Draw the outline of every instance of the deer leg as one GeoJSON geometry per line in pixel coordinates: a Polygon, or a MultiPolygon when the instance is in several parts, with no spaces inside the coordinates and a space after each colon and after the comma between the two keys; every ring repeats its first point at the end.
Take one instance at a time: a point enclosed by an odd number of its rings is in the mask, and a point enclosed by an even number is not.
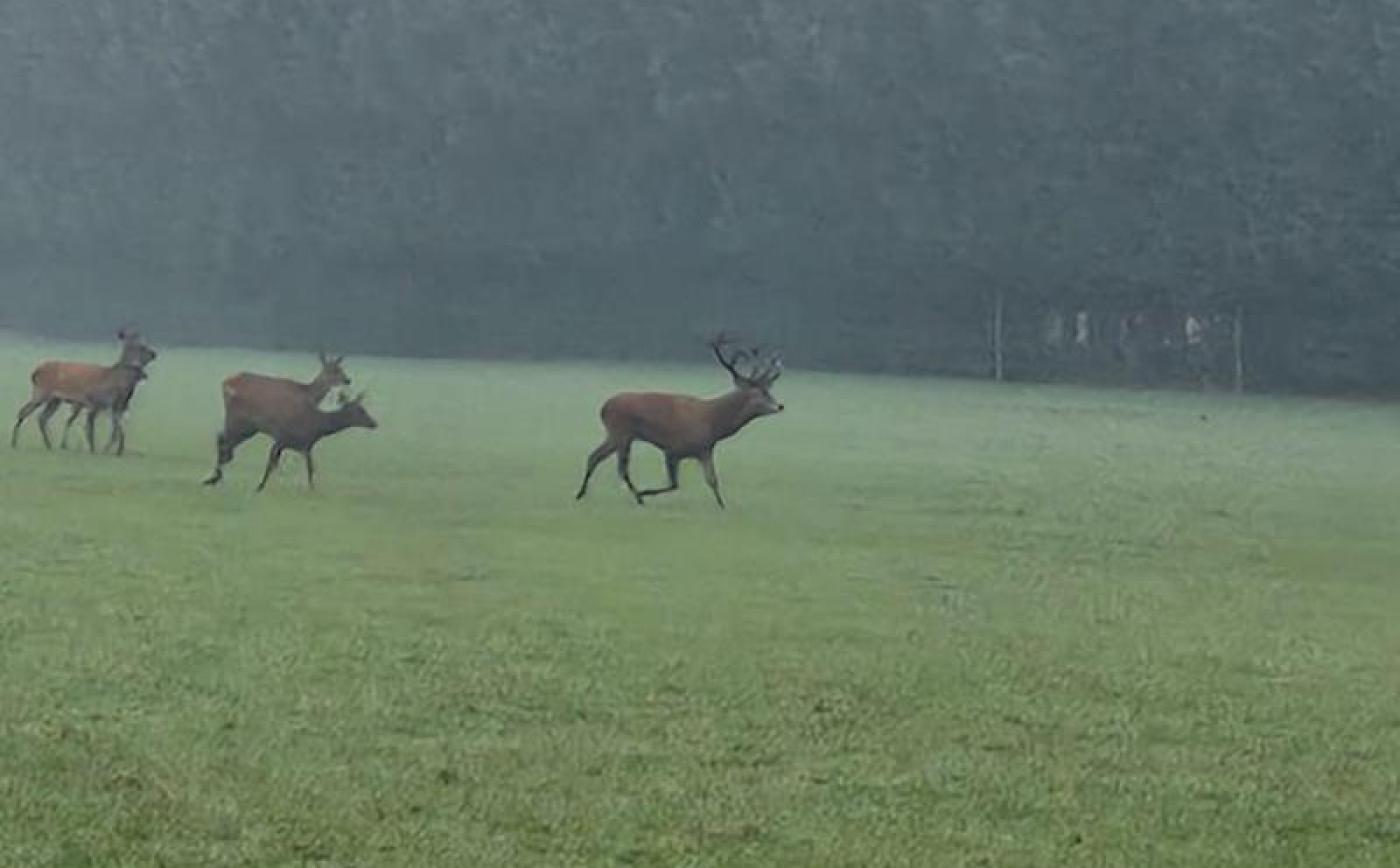
{"type": "Polygon", "coordinates": [[[12,448],[17,447],[18,434],[23,423],[34,411],[45,404],[46,398],[33,398],[23,406],[18,413],[16,422],[12,431],[12,438],[11,442],[12,448]]]}
{"type": "Polygon", "coordinates": [[[60,448],[67,450],[67,445],[71,430],[75,422],[81,414],[84,408],[81,404],[75,403],[72,407],[72,411],[66,421],[63,436],[60,443],[60,448]]]}
{"type": "Polygon", "coordinates": [[[618,469],[619,475],[626,485],[638,505],[644,505],[644,500],[630,478],[630,460],[632,443],[628,441],[618,449],[618,469]]]}
{"type": "Polygon", "coordinates": [[[124,428],[121,417],[121,412],[114,408],[111,412],[111,429],[104,453],[108,453],[112,451],[114,444],[116,445],[116,453],[119,457],[124,453],[125,439],[124,428]]]}
{"type": "Polygon", "coordinates": [[[203,484],[210,486],[218,484],[223,478],[222,467],[232,461],[234,450],[257,432],[245,429],[230,431],[227,429],[216,436],[216,467],[210,477],[205,480],[203,484]]]}
{"type": "Polygon", "coordinates": [[[303,453],[306,470],[308,485],[308,489],[315,490],[314,477],[314,463],[311,449],[308,449],[303,453]]]}
{"type": "Polygon", "coordinates": [[[95,423],[98,410],[94,407],[88,409],[85,421],[85,431],[90,453],[95,453],[95,423]]]}
{"type": "Polygon", "coordinates": [[[232,459],[232,449],[226,447],[225,434],[221,431],[216,437],[216,467],[209,477],[203,481],[203,485],[208,486],[216,485],[222,480],[223,474],[222,469],[223,465],[232,459]]]}
{"type": "Polygon", "coordinates": [[[643,498],[673,492],[679,488],[679,467],[681,458],[668,452],[665,457],[666,467],[669,482],[667,487],[663,488],[644,490],[638,495],[643,498]]]}
{"type": "Polygon", "coordinates": [[[610,440],[606,440],[588,456],[585,474],[575,499],[581,499],[585,496],[590,479],[597,466],[604,460],[615,452],[617,447],[610,440]]]}
{"type": "Polygon", "coordinates": [[[261,481],[256,490],[260,493],[264,489],[272,472],[276,469],[280,461],[284,446],[280,443],[274,443],[269,453],[268,461],[261,481]]]}
{"type": "Polygon", "coordinates": [[[48,429],[48,423],[50,419],[57,411],[62,402],[57,399],[51,399],[45,404],[43,409],[38,418],[38,425],[46,448],[52,449],[51,440],[48,429]]]}
{"type": "Polygon", "coordinates": [[[111,452],[117,440],[120,429],[120,421],[118,412],[114,409],[111,413],[111,425],[108,440],[104,448],[104,455],[111,452]]]}
{"type": "Polygon", "coordinates": [[[707,452],[698,457],[704,472],[705,480],[713,492],[716,500],[721,509],[725,509],[725,503],[721,494],[717,476],[714,465],[712,452],[707,452]]]}

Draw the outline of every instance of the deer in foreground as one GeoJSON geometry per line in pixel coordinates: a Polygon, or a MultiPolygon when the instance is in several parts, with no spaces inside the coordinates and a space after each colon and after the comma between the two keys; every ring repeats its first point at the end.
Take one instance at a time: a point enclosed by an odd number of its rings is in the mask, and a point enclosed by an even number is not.
{"type": "Polygon", "coordinates": [[[244,372],[231,376],[222,382],[222,391],[225,414],[224,428],[217,436],[217,464],[213,475],[204,482],[208,485],[217,484],[222,477],[222,467],[231,461],[237,447],[259,432],[270,433],[263,425],[288,414],[297,412],[303,405],[316,408],[333,388],[350,385],[351,381],[343,369],[344,356],[331,357],[321,351],[318,357],[322,368],[310,383],[244,372]]]}
{"type": "Polygon", "coordinates": [[[145,368],[158,354],[143,342],[137,332],[123,328],[117,335],[122,344],[121,355],[115,365],[105,366],[84,363],[49,361],[40,364],[30,376],[33,387],[31,398],[20,410],[12,433],[12,447],[17,446],[19,431],[24,421],[42,406],[38,424],[45,446],[53,449],[47,426],[49,420],[64,402],[76,408],[68,424],[83,410],[87,410],[86,433],[90,452],[95,452],[94,429],[96,415],[105,410],[111,413],[112,429],[107,446],[108,451],[116,443],[118,455],[124,453],[125,435],[122,419],[137,383],[146,377],[145,368]]]}
{"type": "Polygon", "coordinates": [[[713,452],[717,443],[732,436],[754,419],[783,411],[784,406],[773,398],[770,389],[782,372],[782,360],[775,354],[764,360],[757,349],[725,353],[730,341],[721,334],[708,344],[719,364],[730,374],[735,388],[723,395],[706,399],[681,394],[628,392],[612,396],[602,406],[600,414],[606,433],[603,441],[588,457],[584,477],[575,499],[583,499],[595,468],[604,460],[616,452],[619,474],[639,506],[647,498],[675,491],[679,488],[679,467],[682,459],[697,458],[720,509],[725,507],[714,466],[713,452]],[[664,453],[668,487],[638,491],[629,476],[630,448],[637,439],[652,444],[664,453]],[[740,371],[739,365],[748,365],[748,371],[740,371]]]}

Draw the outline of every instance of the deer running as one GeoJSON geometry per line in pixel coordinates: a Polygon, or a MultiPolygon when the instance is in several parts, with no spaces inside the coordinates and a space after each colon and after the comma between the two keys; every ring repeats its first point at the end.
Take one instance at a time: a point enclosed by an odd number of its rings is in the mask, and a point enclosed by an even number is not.
{"type": "Polygon", "coordinates": [[[639,506],[646,498],[676,491],[679,487],[679,466],[682,459],[697,458],[720,509],[725,507],[714,466],[713,452],[717,443],[730,437],[756,418],[781,412],[785,407],[774,399],[769,389],[782,373],[782,361],[775,353],[764,360],[757,349],[741,350],[726,356],[725,349],[731,342],[722,335],[708,343],[716,359],[731,376],[734,388],[724,395],[706,399],[681,394],[628,392],[614,395],[603,404],[600,414],[606,433],[603,442],[588,456],[585,474],[575,499],[583,499],[593,472],[601,462],[616,452],[619,474],[639,506]],[[668,487],[638,491],[629,476],[630,448],[637,439],[652,444],[664,453],[668,487]],[[738,370],[741,363],[750,367],[745,373],[738,370]]]}
{"type": "Polygon", "coordinates": [[[138,382],[146,378],[145,367],[157,358],[157,353],[143,342],[137,332],[123,328],[116,337],[123,342],[118,362],[110,366],[58,361],[48,361],[40,364],[30,376],[33,387],[31,398],[20,410],[12,433],[12,448],[17,446],[20,428],[26,419],[42,406],[38,424],[45,446],[53,449],[47,426],[49,420],[62,404],[69,403],[74,409],[65,428],[64,445],[73,422],[83,410],[87,411],[86,434],[90,452],[95,452],[94,429],[96,416],[104,410],[110,412],[112,428],[105,451],[110,451],[115,443],[118,455],[124,454],[125,432],[122,420],[138,382]]]}
{"type": "Polygon", "coordinates": [[[309,485],[314,489],[314,464],[311,451],[320,439],[350,427],[377,428],[377,423],[363,407],[363,393],[352,399],[341,393],[338,408],[323,412],[318,405],[333,386],[351,384],[342,367],[343,357],[333,359],[321,354],[322,370],[312,382],[304,383],[242,372],[223,381],[224,427],[217,437],[216,467],[204,484],[214,486],[222,480],[224,466],[232,460],[234,449],[260,432],[274,440],[266,469],[257,490],[262,491],[286,448],[304,455],[309,485]]]}

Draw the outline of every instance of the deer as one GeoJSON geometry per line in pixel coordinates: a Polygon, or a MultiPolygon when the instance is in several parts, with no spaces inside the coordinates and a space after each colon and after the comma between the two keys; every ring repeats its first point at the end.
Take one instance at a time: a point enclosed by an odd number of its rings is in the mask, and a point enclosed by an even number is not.
{"type": "MultiPolygon", "coordinates": [[[[236,414],[226,418],[226,431],[231,424],[240,432],[252,428],[271,437],[273,442],[265,469],[256,492],[264,490],[272,473],[277,469],[284,451],[288,448],[303,455],[309,489],[315,490],[315,473],[312,450],[321,439],[352,427],[376,429],[379,425],[363,406],[365,392],[351,398],[343,390],[339,395],[339,407],[330,411],[323,411],[316,405],[285,393],[272,393],[271,399],[262,401],[246,396],[238,402],[236,414]]],[[[218,464],[204,485],[215,486],[222,478],[225,455],[221,450],[218,464]]]]}
{"type": "Polygon", "coordinates": [[[322,372],[310,383],[304,384],[289,380],[245,373],[230,377],[223,382],[224,428],[217,436],[217,455],[215,471],[203,482],[207,486],[217,485],[223,478],[223,467],[231,461],[236,447],[260,432],[274,440],[265,471],[257,491],[263,490],[286,448],[301,453],[305,462],[309,488],[315,489],[313,450],[317,442],[327,436],[352,427],[374,429],[379,426],[363,406],[364,392],[351,399],[343,389],[339,394],[338,407],[330,411],[322,411],[318,405],[329,389],[329,383],[338,381],[348,385],[350,380],[341,367],[343,357],[332,359],[322,354],[322,372]]]}
{"type": "Polygon", "coordinates": [[[116,335],[123,345],[118,361],[111,366],[59,361],[43,361],[31,374],[32,390],[31,399],[21,407],[12,431],[11,446],[17,448],[19,432],[25,420],[42,406],[37,423],[46,448],[53,449],[47,426],[49,420],[62,404],[67,403],[76,407],[69,423],[83,410],[87,409],[86,434],[90,452],[95,452],[94,424],[97,414],[106,409],[112,416],[112,428],[107,447],[109,452],[114,443],[118,445],[117,454],[124,454],[125,434],[122,419],[137,383],[146,378],[145,367],[157,358],[157,352],[146,345],[136,331],[124,327],[116,335]]]}
{"type": "Polygon", "coordinates": [[[259,420],[268,415],[284,414],[304,404],[316,409],[333,388],[352,385],[343,368],[344,356],[332,357],[321,351],[318,355],[321,368],[314,380],[304,383],[289,379],[244,372],[226,378],[221,385],[225,414],[224,429],[217,434],[217,463],[213,475],[204,481],[207,486],[217,484],[222,477],[222,466],[232,461],[234,451],[244,442],[263,430],[258,426],[259,420]]]}
{"type": "MultiPolygon", "coordinates": [[[[116,398],[111,409],[115,420],[117,414],[124,415],[128,410],[138,384],[148,378],[143,368],[137,374],[125,392],[116,398]]],[[[97,408],[88,409],[80,402],[65,402],[71,405],[72,410],[65,423],[63,435],[60,441],[60,448],[66,450],[73,425],[86,408],[93,419],[101,410],[97,408]]],[[[103,452],[109,452],[113,449],[114,443],[118,444],[117,455],[124,454],[125,439],[124,426],[119,429],[115,426],[110,434],[103,452]]],[[[52,403],[66,403],[55,398],[52,403]]]]}
{"type": "Polygon", "coordinates": [[[623,392],[606,399],[599,412],[606,433],[602,443],[587,457],[585,475],[574,499],[581,500],[586,494],[591,476],[602,461],[616,453],[619,475],[638,505],[644,505],[646,499],[679,490],[679,466],[684,459],[695,459],[701,464],[705,479],[720,509],[726,508],[714,466],[713,450],[720,441],[730,438],[755,419],[784,411],[784,405],[775,399],[769,390],[782,373],[782,358],[775,353],[764,359],[758,348],[725,353],[732,341],[722,334],[707,342],[714,356],[731,377],[734,388],[725,394],[707,399],[680,394],[649,392],[623,392]],[[664,454],[668,486],[638,491],[629,473],[631,445],[638,439],[654,446],[664,454]]]}

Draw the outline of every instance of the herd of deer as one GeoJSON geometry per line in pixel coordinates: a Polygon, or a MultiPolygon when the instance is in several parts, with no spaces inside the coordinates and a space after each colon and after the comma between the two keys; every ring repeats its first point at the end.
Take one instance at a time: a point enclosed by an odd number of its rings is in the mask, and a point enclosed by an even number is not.
{"type": "MultiPolygon", "coordinates": [[[[752,349],[729,350],[733,342],[721,335],[708,342],[712,353],[731,377],[734,389],[720,396],[706,399],[673,393],[631,392],[616,394],[603,403],[600,414],[606,432],[602,443],[590,453],[576,499],[584,498],[591,476],[600,463],[615,453],[620,477],[637,503],[679,489],[679,464],[686,459],[698,460],[719,507],[724,508],[713,460],[713,448],[755,419],[784,410],[769,391],[782,372],[781,358],[752,349]],[[639,491],[629,476],[632,443],[639,440],[654,445],[664,454],[668,486],[639,491]]],[[[334,389],[352,385],[342,366],[344,358],[320,354],[321,372],[309,383],[243,372],[223,380],[224,426],[217,436],[216,467],[203,484],[216,486],[237,447],[260,432],[274,441],[257,491],[262,491],[287,448],[303,455],[309,486],[314,487],[313,447],[323,438],[351,427],[374,429],[378,425],[363,405],[364,393],[351,397],[342,388],[335,410],[321,410],[322,401],[334,389]]],[[[38,425],[45,447],[53,449],[47,422],[65,404],[71,408],[60,444],[65,449],[73,423],[86,410],[86,434],[89,451],[96,452],[94,430],[98,414],[109,413],[112,428],[104,451],[125,452],[124,418],[139,383],[147,378],[146,367],[158,357],[133,329],[118,331],[122,349],[116,363],[109,366],[63,361],[43,361],[31,374],[32,396],[20,409],[12,434],[12,447],[17,447],[20,429],[27,418],[39,410],[38,425]]]]}

